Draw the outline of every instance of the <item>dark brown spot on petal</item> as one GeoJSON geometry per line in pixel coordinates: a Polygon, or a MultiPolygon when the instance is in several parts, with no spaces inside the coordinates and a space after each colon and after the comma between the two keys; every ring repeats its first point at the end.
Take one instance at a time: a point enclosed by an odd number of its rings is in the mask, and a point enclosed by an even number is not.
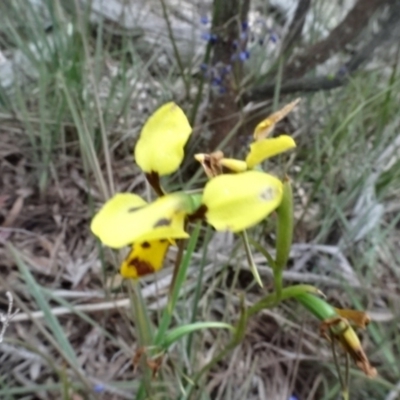
{"type": "Polygon", "coordinates": [[[136,257],[129,261],[129,266],[136,269],[136,270],[138,277],[144,276],[149,274],[154,273],[154,269],[152,265],[151,264],[136,257]]]}
{"type": "Polygon", "coordinates": [[[134,212],[142,208],[141,206],[137,207],[132,207],[128,209],[128,211],[129,213],[134,212]]]}
{"type": "Polygon", "coordinates": [[[189,215],[188,218],[188,220],[192,222],[201,219],[199,220],[205,219],[205,216],[208,210],[207,206],[203,204],[194,212],[195,213],[189,215]]]}
{"type": "Polygon", "coordinates": [[[172,220],[167,218],[163,218],[159,220],[154,224],[153,228],[155,228],[163,226],[167,226],[171,225],[172,220]]]}
{"type": "Polygon", "coordinates": [[[160,239],[159,241],[160,243],[164,243],[168,240],[166,239],[160,239]]]}
{"type": "Polygon", "coordinates": [[[141,247],[144,249],[150,248],[151,246],[149,242],[145,241],[146,242],[141,243],[141,247]]]}

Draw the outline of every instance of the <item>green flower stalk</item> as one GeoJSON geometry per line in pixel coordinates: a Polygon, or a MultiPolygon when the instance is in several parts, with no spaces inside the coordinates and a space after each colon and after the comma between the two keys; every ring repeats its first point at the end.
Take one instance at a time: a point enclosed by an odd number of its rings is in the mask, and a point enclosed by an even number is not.
{"type": "Polygon", "coordinates": [[[282,199],[280,204],[276,211],[278,216],[277,223],[276,255],[275,263],[273,264],[274,279],[275,286],[278,298],[281,296],[282,284],[282,276],[283,270],[286,266],[290,253],[290,249],[292,244],[294,220],[293,211],[293,197],[291,183],[287,177],[283,184],[283,188],[282,199]]]}

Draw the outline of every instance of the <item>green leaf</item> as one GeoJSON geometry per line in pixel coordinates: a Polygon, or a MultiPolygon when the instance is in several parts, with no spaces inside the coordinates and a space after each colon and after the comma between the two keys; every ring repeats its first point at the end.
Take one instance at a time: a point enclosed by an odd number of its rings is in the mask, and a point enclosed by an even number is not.
{"type": "Polygon", "coordinates": [[[210,321],[208,322],[198,322],[178,327],[166,333],[160,345],[162,349],[166,350],[174,343],[184,336],[198,330],[211,329],[225,329],[229,330],[233,332],[235,331],[234,327],[229,324],[221,322],[216,322],[210,321]]]}
{"type": "Polygon", "coordinates": [[[38,306],[43,312],[45,320],[53,335],[57,345],[57,349],[66,360],[73,366],[78,366],[78,362],[74,350],[71,345],[66,336],[63,328],[60,324],[58,320],[53,314],[51,308],[43,294],[44,292],[38,284],[26,265],[20,257],[16,249],[9,243],[8,247],[13,256],[18,267],[24,279],[31,294],[35,300],[38,306]]]}

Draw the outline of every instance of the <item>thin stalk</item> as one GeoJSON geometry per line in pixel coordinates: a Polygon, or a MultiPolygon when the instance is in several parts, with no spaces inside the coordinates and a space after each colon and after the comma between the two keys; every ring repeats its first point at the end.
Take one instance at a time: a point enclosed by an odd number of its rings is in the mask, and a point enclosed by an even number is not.
{"type": "MultiPolygon", "coordinates": [[[[189,120],[191,126],[194,126],[196,120],[196,116],[202,99],[203,97],[203,90],[205,79],[204,75],[202,75],[200,79],[199,86],[197,92],[196,98],[195,98],[189,120]]],[[[203,63],[207,65],[210,61],[212,45],[209,41],[206,48],[206,52],[203,61],[203,63]]]]}
{"type": "Polygon", "coordinates": [[[246,230],[242,231],[240,235],[241,235],[244,245],[246,255],[249,266],[250,269],[256,282],[257,282],[260,287],[263,287],[263,284],[257,269],[252,252],[250,247],[248,235],[246,230]]]}
{"type": "MultiPolygon", "coordinates": [[[[172,292],[171,291],[169,301],[163,312],[161,319],[154,342],[154,345],[157,345],[161,343],[168,328],[171,322],[176,303],[179,297],[179,293],[182,286],[185,280],[188,267],[189,267],[191,256],[194,250],[200,233],[201,223],[197,223],[196,227],[192,233],[189,241],[187,246],[186,253],[181,257],[182,259],[177,270],[175,281],[172,292]]],[[[182,252],[183,254],[183,247],[182,252]]]]}
{"type": "Polygon", "coordinates": [[[84,25],[83,21],[81,17],[80,7],[77,0],[75,0],[76,13],[81,35],[85,56],[87,62],[89,66],[89,78],[91,82],[94,94],[94,100],[99,122],[102,141],[103,149],[105,160],[106,170],[108,181],[108,186],[107,191],[109,195],[106,197],[115,193],[111,158],[110,153],[108,139],[103,117],[103,113],[101,107],[98,90],[97,84],[92,67],[90,65],[90,53],[88,44],[87,39],[87,35],[85,35],[84,25]]]}
{"type": "MultiPolygon", "coordinates": [[[[204,266],[206,265],[207,255],[207,247],[212,234],[212,229],[208,225],[205,235],[204,239],[202,259],[201,259],[199,271],[197,278],[197,285],[196,285],[193,299],[192,312],[190,323],[194,323],[196,320],[200,295],[203,288],[202,284],[204,272],[204,266]]],[[[193,335],[189,334],[188,336],[186,349],[189,359],[191,354],[192,349],[192,345],[193,335]]]]}
{"type": "Polygon", "coordinates": [[[278,66],[277,76],[276,81],[274,93],[273,104],[273,109],[275,112],[278,108],[279,101],[281,88],[282,79],[283,71],[283,66],[284,62],[283,61],[284,59],[282,55],[279,59],[278,66]]]}
{"type": "MultiPolygon", "coordinates": [[[[131,279],[128,287],[131,305],[132,316],[138,336],[138,347],[137,351],[141,351],[141,349],[145,349],[152,344],[152,333],[150,325],[150,321],[146,306],[143,300],[138,282],[131,279]]],[[[152,373],[146,362],[146,351],[143,351],[139,362],[143,375],[137,397],[138,399],[143,398],[147,393],[147,396],[151,397],[152,391],[151,379],[152,373]]]]}
{"type": "Polygon", "coordinates": [[[164,19],[165,19],[168,31],[168,34],[173,47],[174,53],[180,72],[182,79],[183,80],[186,92],[186,97],[188,98],[190,94],[190,86],[189,82],[186,78],[183,64],[173,33],[170,21],[168,16],[167,9],[166,5],[164,0],[160,0],[163,12],[164,19]]]}
{"type": "Polygon", "coordinates": [[[335,337],[331,331],[330,330],[330,334],[331,348],[335,367],[338,373],[339,382],[342,389],[343,399],[343,400],[347,400],[346,399],[344,395],[345,389],[345,385],[342,374],[339,362],[337,357],[335,343],[335,337]]]}
{"type": "Polygon", "coordinates": [[[349,400],[349,396],[350,380],[350,357],[348,353],[346,353],[345,356],[345,385],[346,395],[347,397],[344,396],[343,394],[344,400],[349,400]]]}

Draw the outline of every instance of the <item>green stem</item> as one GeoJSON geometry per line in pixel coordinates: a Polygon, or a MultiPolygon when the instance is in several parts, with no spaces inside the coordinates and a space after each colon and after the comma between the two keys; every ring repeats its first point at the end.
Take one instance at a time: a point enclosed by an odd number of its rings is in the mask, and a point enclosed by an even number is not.
{"type": "Polygon", "coordinates": [[[199,221],[192,233],[189,241],[184,255],[177,271],[176,278],[171,292],[169,297],[169,301],[165,309],[164,309],[160,324],[154,341],[154,345],[159,345],[162,341],[167,330],[171,322],[176,303],[179,297],[180,290],[185,280],[188,268],[190,263],[191,257],[196,245],[199,236],[201,225],[199,221]]]}
{"type": "MultiPolygon", "coordinates": [[[[194,390],[198,385],[198,383],[202,376],[220,361],[226,357],[242,340],[244,331],[243,330],[236,333],[228,345],[196,374],[193,379],[187,394],[184,398],[189,400],[194,390]]],[[[241,324],[243,328],[243,321],[246,321],[251,316],[263,309],[267,308],[271,308],[275,306],[280,302],[277,299],[275,292],[265,297],[241,314],[242,322],[240,320],[237,329],[241,330],[241,324]]],[[[313,293],[318,293],[318,289],[309,285],[297,285],[284,288],[282,291],[282,296],[280,301],[294,297],[304,293],[312,292],[313,293]]]]}
{"type": "MultiPolygon", "coordinates": [[[[202,283],[203,282],[204,268],[206,264],[207,258],[207,254],[208,250],[207,247],[212,235],[212,231],[210,226],[208,226],[205,234],[204,241],[202,259],[200,264],[199,273],[197,279],[198,284],[197,284],[195,289],[193,301],[192,312],[190,323],[194,323],[196,321],[198,306],[199,301],[201,292],[203,288],[202,283]]],[[[193,334],[191,332],[188,336],[186,350],[189,358],[190,358],[192,347],[193,334]]]]}
{"type": "MultiPolygon", "coordinates": [[[[138,350],[145,348],[151,345],[153,336],[150,325],[150,320],[148,315],[146,306],[143,300],[138,282],[132,279],[131,278],[129,288],[130,301],[133,308],[133,319],[138,335],[138,350]]],[[[136,399],[141,399],[151,396],[152,392],[151,379],[152,374],[146,363],[146,356],[144,352],[140,359],[140,365],[143,375],[136,399]]]]}
{"type": "Polygon", "coordinates": [[[283,279],[283,270],[279,268],[274,268],[273,270],[274,288],[275,286],[276,298],[277,302],[279,302],[282,297],[282,291],[283,283],[282,285],[283,279]]]}
{"type": "Polygon", "coordinates": [[[309,285],[293,285],[282,289],[281,297],[277,300],[276,292],[271,293],[260,300],[248,309],[248,317],[252,317],[251,316],[266,308],[271,308],[275,306],[284,300],[291,298],[300,296],[306,293],[319,293],[319,290],[313,286],[309,285]]]}

